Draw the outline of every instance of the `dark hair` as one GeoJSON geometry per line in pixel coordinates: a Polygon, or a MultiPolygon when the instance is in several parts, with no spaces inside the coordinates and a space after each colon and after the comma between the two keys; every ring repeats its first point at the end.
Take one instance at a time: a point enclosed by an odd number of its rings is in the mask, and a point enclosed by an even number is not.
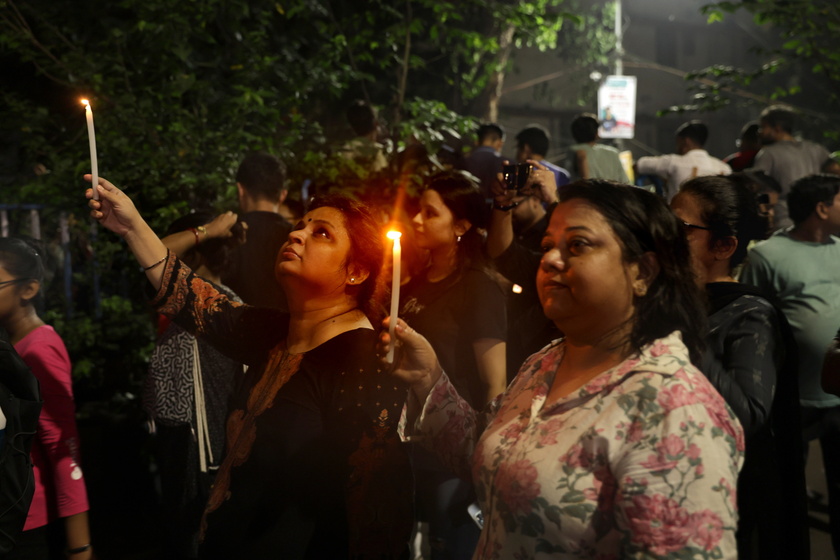
{"type": "Polygon", "coordinates": [[[452,213],[455,220],[464,219],[472,225],[457,244],[458,270],[463,271],[474,265],[484,266],[483,237],[479,229],[486,227],[487,217],[486,206],[477,183],[471,176],[461,171],[453,170],[435,173],[426,181],[425,188],[437,192],[446,206],[452,213]]]}
{"type": "Polygon", "coordinates": [[[347,288],[355,293],[358,306],[368,317],[374,325],[378,325],[385,313],[384,302],[385,287],[382,273],[385,260],[386,245],[384,233],[369,206],[348,196],[336,193],[315,197],[309,207],[309,211],[324,207],[334,208],[342,213],[351,243],[345,266],[355,265],[368,271],[368,278],[357,286],[351,286],[347,288]]]}
{"type": "Polygon", "coordinates": [[[364,136],[370,133],[376,129],[376,115],[373,109],[363,100],[354,100],[347,109],[346,116],[347,120],[357,136],[364,136]]]}
{"type": "MultiPolygon", "coordinates": [[[[202,241],[185,252],[182,258],[188,265],[195,268],[202,264],[208,268],[214,275],[221,275],[229,266],[232,249],[245,242],[245,230],[241,222],[237,222],[231,230],[232,236],[225,238],[216,237],[208,239],[202,241]]],[[[214,214],[208,211],[197,211],[181,217],[174,221],[169,227],[165,234],[169,235],[208,224],[215,218],[214,214]]]]}
{"type": "Polygon", "coordinates": [[[760,113],[759,122],[775,128],[776,127],[789,134],[793,133],[796,117],[795,113],[790,109],[781,105],[774,105],[766,108],[760,113]]]}
{"type": "Polygon", "coordinates": [[[516,137],[518,148],[528,145],[533,153],[544,156],[548,153],[550,140],[550,136],[546,129],[538,125],[531,125],[518,133],[516,137]]]}
{"type": "Polygon", "coordinates": [[[827,205],[832,205],[834,199],[840,189],[840,176],[829,174],[813,174],[800,179],[794,182],[787,197],[789,215],[796,226],[808,219],[815,210],[818,203],[822,202],[827,205]]]}
{"type": "Polygon", "coordinates": [[[677,129],[676,134],[677,137],[689,139],[699,146],[704,146],[708,137],[708,129],[705,124],[698,120],[693,120],[683,124],[677,129]]]}
{"type": "Polygon", "coordinates": [[[644,296],[635,298],[636,313],[633,317],[629,343],[637,353],[644,346],[675,331],[679,331],[694,363],[698,363],[704,344],[706,314],[702,293],[695,282],[688,243],[681,224],[662,198],[643,189],[601,179],[589,179],[574,182],[561,188],[559,194],[560,203],[580,198],[594,207],[609,223],[621,245],[623,260],[628,263],[639,262],[645,253],[653,252],[661,269],[644,296]]]}
{"type": "Polygon", "coordinates": [[[760,132],[759,134],[760,127],[759,123],[755,121],[751,121],[744,125],[740,133],[740,137],[743,148],[743,143],[747,143],[753,145],[760,144],[760,132]]]}
{"type": "Polygon", "coordinates": [[[598,134],[599,122],[596,116],[590,113],[582,113],[574,118],[571,124],[571,132],[575,141],[579,143],[588,143],[596,140],[598,134]]]}
{"type": "Polygon", "coordinates": [[[258,199],[275,201],[279,199],[282,189],[283,191],[286,175],[286,168],[282,161],[268,153],[258,152],[247,155],[241,163],[237,171],[235,179],[252,196],[258,199]]]}
{"type": "Polygon", "coordinates": [[[495,140],[505,140],[505,134],[504,130],[500,125],[493,123],[486,123],[479,126],[477,133],[477,137],[480,144],[486,139],[495,140]]]}
{"type": "Polygon", "coordinates": [[[0,265],[15,279],[25,279],[37,281],[41,286],[37,296],[32,300],[33,305],[39,306],[44,299],[43,288],[45,269],[41,254],[43,250],[37,240],[27,237],[21,236],[19,237],[8,237],[0,238],[0,265]]]}
{"type": "Polygon", "coordinates": [[[754,194],[739,180],[721,176],[705,176],[695,178],[685,182],[679,192],[695,196],[700,204],[702,212],[702,220],[711,229],[709,244],[711,248],[724,237],[736,237],[737,247],[730,259],[730,270],[740,264],[746,256],[749,242],[756,239],[763,239],[766,228],[759,215],[758,204],[754,194]]]}

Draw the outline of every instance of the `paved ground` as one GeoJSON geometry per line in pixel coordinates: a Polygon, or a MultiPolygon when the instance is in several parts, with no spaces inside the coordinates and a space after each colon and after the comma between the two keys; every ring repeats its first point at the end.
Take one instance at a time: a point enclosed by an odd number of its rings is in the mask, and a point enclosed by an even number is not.
{"type": "MultiPolygon", "coordinates": [[[[154,503],[155,488],[153,478],[142,467],[142,438],[136,433],[121,431],[105,435],[111,444],[106,457],[101,457],[92,464],[100,466],[86,471],[91,493],[94,542],[98,543],[99,557],[114,560],[162,560],[162,554],[157,545],[160,540],[160,521],[154,503]]],[[[825,506],[813,501],[810,512],[811,522],[811,560],[835,560],[828,532],[825,506]]],[[[825,497],[826,488],[819,445],[814,441],[809,449],[809,458],[806,471],[809,490],[825,497]]]]}
{"type": "MultiPolygon", "coordinates": [[[[827,525],[828,517],[822,504],[812,502],[810,510],[811,526],[810,534],[811,538],[811,560],[835,560],[827,525]]],[[[820,450],[818,442],[812,442],[809,448],[808,462],[806,466],[806,477],[809,491],[818,493],[821,497],[826,497],[826,486],[820,450]]]]}

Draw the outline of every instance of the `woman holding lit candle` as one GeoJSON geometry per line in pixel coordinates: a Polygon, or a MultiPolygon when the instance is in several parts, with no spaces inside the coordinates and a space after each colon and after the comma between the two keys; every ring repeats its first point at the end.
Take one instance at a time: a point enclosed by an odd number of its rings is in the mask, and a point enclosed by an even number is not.
{"type": "Polygon", "coordinates": [[[692,362],[699,363],[704,332],[703,303],[691,271],[690,253],[682,226],[662,199],[644,190],[605,181],[585,180],[564,187],[541,244],[543,255],[536,282],[543,311],[565,335],[528,358],[506,391],[479,414],[466,404],[438,363],[430,344],[400,320],[395,332],[403,347],[393,373],[412,387],[402,427],[406,437],[434,450],[450,467],[474,480],[485,522],[474,560],[529,558],[638,559],[736,558],[736,482],[744,451],[744,433],[731,408],[692,362]]]}
{"type": "MultiPolygon", "coordinates": [[[[413,219],[415,244],[429,253],[428,266],[404,285],[400,317],[430,341],[446,370],[457,372],[452,381],[469,404],[478,411],[506,388],[506,305],[504,293],[487,272],[483,252],[483,237],[479,229],[485,226],[487,211],[479,189],[472,179],[460,172],[442,172],[429,178],[420,199],[420,210],[413,219]]],[[[457,478],[434,457],[417,449],[417,496],[421,513],[429,522],[429,537],[434,559],[447,552],[450,558],[470,558],[479,532],[465,511],[474,498],[470,483],[457,478]]]]}
{"type": "Polygon", "coordinates": [[[123,237],[145,271],[155,293],[151,303],[185,329],[208,341],[228,356],[251,366],[235,384],[228,417],[226,451],[205,511],[202,558],[400,558],[407,549],[412,515],[411,476],[407,458],[396,437],[395,426],[407,391],[377,369],[375,354],[376,333],[372,326],[382,315],[381,273],[385,254],[384,237],[367,206],[338,195],[314,201],[282,247],[276,261],[276,274],[289,299],[289,313],[233,303],[171,254],[139,215],[127,195],[100,178],[100,201],[90,200],[93,218],[123,237]]]}

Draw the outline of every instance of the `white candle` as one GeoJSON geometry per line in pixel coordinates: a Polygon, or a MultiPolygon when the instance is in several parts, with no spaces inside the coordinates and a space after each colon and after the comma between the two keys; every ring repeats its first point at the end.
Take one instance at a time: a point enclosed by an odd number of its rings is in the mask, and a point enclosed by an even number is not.
{"type": "Polygon", "coordinates": [[[392,283],[389,330],[390,343],[388,353],[386,358],[389,363],[393,363],[394,359],[395,341],[395,328],[397,320],[399,299],[400,283],[401,261],[401,246],[400,241],[401,233],[397,231],[389,231],[387,237],[393,240],[392,279],[392,283]]]}
{"type": "Polygon", "coordinates": [[[91,165],[92,184],[93,194],[93,199],[98,200],[99,198],[97,187],[98,183],[98,169],[96,144],[93,117],[92,110],[89,102],[86,98],[81,101],[85,106],[85,112],[88,131],[91,165]]]}

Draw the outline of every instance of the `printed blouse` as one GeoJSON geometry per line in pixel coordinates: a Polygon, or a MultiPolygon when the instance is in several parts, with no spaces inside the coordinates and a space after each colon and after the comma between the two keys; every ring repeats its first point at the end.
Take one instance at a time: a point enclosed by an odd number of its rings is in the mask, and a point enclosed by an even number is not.
{"type": "Polygon", "coordinates": [[[401,434],[435,449],[452,469],[473,477],[485,524],[474,559],[564,558],[735,558],[735,531],[737,519],[735,483],[743,460],[744,436],[738,420],[706,378],[690,362],[687,350],[678,334],[673,332],[590,381],[584,387],[550,404],[545,401],[565,351],[562,339],[554,342],[528,359],[509,388],[479,414],[460,398],[444,373],[419,410],[415,400],[410,398],[401,420],[401,434]],[[410,428],[406,419],[419,415],[410,428]]]}

